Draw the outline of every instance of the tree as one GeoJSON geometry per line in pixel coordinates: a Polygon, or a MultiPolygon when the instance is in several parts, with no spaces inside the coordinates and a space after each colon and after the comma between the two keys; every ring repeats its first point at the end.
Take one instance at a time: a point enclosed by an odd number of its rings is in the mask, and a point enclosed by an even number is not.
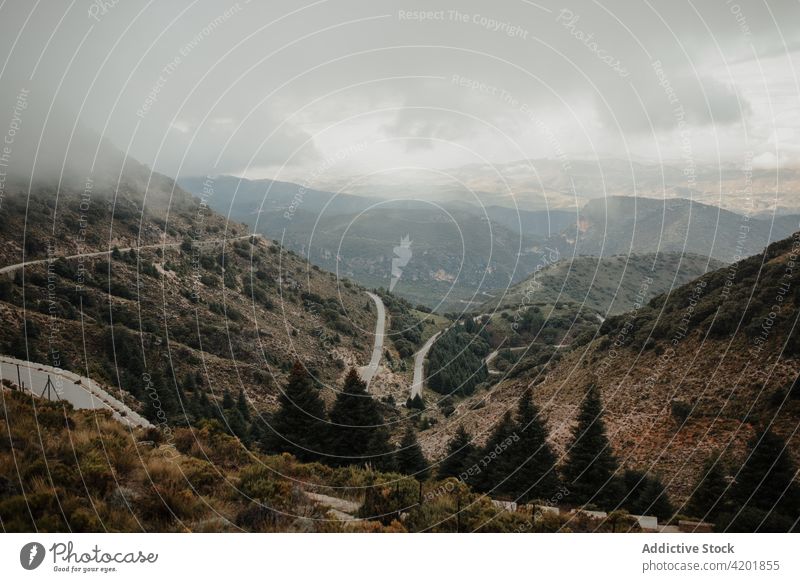
{"type": "Polygon", "coordinates": [[[514,455],[508,451],[519,441],[519,436],[516,431],[517,427],[513,420],[511,413],[507,412],[493,430],[481,452],[480,472],[476,479],[476,487],[485,492],[508,495],[512,493],[511,484],[508,478],[516,467],[514,455]]]}
{"type": "Polygon", "coordinates": [[[280,394],[278,411],[273,415],[271,423],[263,439],[265,449],[271,452],[289,452],[299,459],[305,461],[319,460],[328,432],[326,420],[325,407],[306,370],[300,362],[295,362],[285,389],[280,394]]]}
{"type": "Polygon", "coordinates": [[[250,413],[246,398],[242,389],[240,387],[238,394],[236,405],[237,409],[245,421],[249,421],[250,417],[250,413]]]}
{"type": "Polygon", "coordinates": [[[412,398],[408,398],[406,402],[406,408],[412,408],[420,410],[425,410],[425,405],[423,400],[419,394],[417,394],[412,398]]]}
{"type": "Polygon", "coordinates": [[[725,510],[727,485],[719,456],[713,456],[705,462],[698,482],[687,504],[687,508],[691,515],[707,520],[714,521],[721,512],[725,510]]]}
{"type": "Polygon", "coordinates": [[[227,410],[234,407],[234,401],[230,391],[226,388],[223,394],[222,405],[223,409],[227,410]]]}
{"type": "Polygon", "coordinates": [[[388,440],[388,432],[384,425],[384,421],[377,402],[367,393],[365,384],[355,369],[351,369],[346,378],[342,391],[338,394],[330,415],[332,433],[331,444],[333,457],[330,462],[337,465],[355,464],[369,462],[377,468],[383,470],[389,470],[393,467],[392,449],[388,440]]]}
{"type": "Polygon", "coordinates": [[[540,419],[538,411],[529,389],[520,398],[517,415],[517,431],[519,442],[514,443],[510,451],[516,471],[510,478],[509,489],[522,501],[537,499],[551,499],[561,486],[555,468],[556,458],[547,441],[547,431],[540,419]]]}
{"type": "Polygon", "coordinates": [[[462,425],[457,430],[454,436],[449,442],[446,456],[439,466],[436,478],[443,479],[450,477],[462,478],[465,482],[469,479],[466,473],[475,462],[476,448],[472,443],[470,435],[462,425]]]}
{"type": "Polygon", "coordinates": [[[153,423],[157,424],[166,422],[174,416],[178,410],[178,402],[175,390],[168,386],[163,374],[160,369],[155,369],[150,375],[144,398],[145,399],[144,416],[153,423]]]}
{"type": "Polygon", "coordinates": [[[742,507],[746,506],[770,512],[776,512],[795,519],[800,511],[800,505],[797,485],[794,482],[796,470],[788,454],[785,441],[767,429],[749,441],[750,454],[736,477],[736,482],[732,489],[732,498],[742,507]]]}
{"type": "Polygon", "coordinates": [[[425,458],[418,442],[416,434],[412,427],[409,425],[400,443],[400,447],[395,454],[395,464],[398,471],[402,473],[416,477],[420,481],[427,479],[429,472],[429,463],[425,458]]]}
{"type": "Polygon", "coordinates": [[[634,470],[626,470],[623,477],[625,492],[623,506],[633,514],[642,515],[654,515],[663,520],[670,518],[674,511],[667,495],[665,487],[657,476],[653,476],[634,470]]]}
{"type": "Polygon", "coordinates": [[[573,434],[573,440],[568,449],[568,456],[563,472],[565,481],[573,499],[580,503],[595,503],[609,510],[615,508],[620,500],[622,492],[618,481],[614,476],[617,469],[617,462],[611,451],[602,417],[602,405],[597,388],[592,384],[588,388],[578,416],[578,424],[573,434]]]}

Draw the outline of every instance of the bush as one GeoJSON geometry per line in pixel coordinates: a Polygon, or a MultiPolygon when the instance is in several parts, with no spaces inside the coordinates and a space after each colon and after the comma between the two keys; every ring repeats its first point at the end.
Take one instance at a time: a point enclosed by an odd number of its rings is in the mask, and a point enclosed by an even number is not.
{"type": "Polygon", "coordinates": [[[692,411],[692,407],[691,405],[679,400],[673,400],[671,403],[671,414],[679,423],[683,424],[688,418],[692,411]]]}

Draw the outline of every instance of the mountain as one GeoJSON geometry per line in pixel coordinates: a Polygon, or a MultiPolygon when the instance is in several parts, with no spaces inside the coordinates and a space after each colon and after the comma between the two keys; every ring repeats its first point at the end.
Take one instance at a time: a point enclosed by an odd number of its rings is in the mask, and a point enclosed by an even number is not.
{"type": "MultiPolygon", "coordinates": [[[[722,267],[722,263],[704,256],[671,252],[662,252],[651,254],[635,254],[604,257],[580,256],[543,264],[532,276],[504,291],[500,290],[493,292],[496,296],[485,303],[478,311],[484,313],[512,310],[530,305],[552,305],[560,302],[581,305],[604,316],[613,315],[628,311],[647,302],[654,297],[686,283],[712,270],[722,267]]],[[[549,258],[558,259],[558,255],[549,258]]]]}
{"type": "Polygon", "coordinates": [[[117,175],[118,180],[95,179],[64,181],[59,189],[53,180],[36,181],[29,193],[26,185],[8,188],[0,208],[0,318],[0,352],[20,358],[71,370],[116,388],[135,409],[147,412],[150,377],[161,399],[170,402],[169,421],[186,424],[188,418],[182,409],[193,396],[209,403],[197,418],[228,396],[241,392],[254,409],[266,412],[276,405],[280,385],[296,359],[304,363],[324,386],[339,380],[350,366],[361,366],[370,360],[377,310],[363,288],[319,270],[289,250],[268,239],[252,235],[246,226],[226,219],[168,179],[119,154],[114,172],[103,167],[104,175],[117,175]]]}
{"type": "Polygon", "coordinates": [[[413,196],[415,192],[425,192],[427,197],[440,203],[447,203],[458,200],[475,200],[476,204],[484,206],[500,205],[505,207],[539,211],[576,210],[592,200],[618,196],[631,196],[661,199],[687,198],[708,205],[717,206],[736,213],[754,215],[780,215],[800,212],[797,194],[800,189],[800,168],[759,168],[746,158],[741,164],[727,163],[697,163],[689,167],[681,161],[667,160],[657,162],[606,157],[587,159],[561,157],[557,159],[525,159],[489,164],[476,163],[450,168],[445,172],[418,171],[377,173],[354,180],[351,176],[323,176],[320,180],[322,187],[388,198],[413,196]]]}
{"type": "Polygon", "coordinates": [[[796,264],[800,241],[800,232],[790,238],[771,244],[764,252],[706,274],[689,283],[654,298],[640,308],[608,318],[597,333],[543,361],[525,352],[490,393],[478,393],[458,408],[445,427],[441,425],[423,433],[420,439],[429,455],[440,453],[458,426],[465,425],[477,434],[485,436],[492,426],[518,400],[526,388],[534,386],[534,397],[547,419],[552,442],[562,456],[587,386],[594,383],[601,394],[611,447],[622,466],[660,476],[674,502],[683,504],[691,494],[707,459],[720,454],[726,475],[733,477],[745,459],[749,440],[766,427],[787,441],[789,455],[796,463],[800,458],[800,445],[796,431],[800,418],[800,397],[796,381],[800,372],[800,333],[797,319],[800,312],[800,271],[796,264]]]}
{"type": "Polygon", "coordinates": [[[374,198],[318,190],[294,183],[269,180],[247,180],[228,175],[219,176],[183,177],[178,179],[178,184],[187,191],[206,200],[209,206],[224,215],[229,215],[233,219],[255,227],[259,213],[293,213],[299,210],[317,215],[323,213],[330,215],[357,213],[380,201],[374,198]]]}
{"type": "Polygon", "coordinates": [[[567,213],[549,216],[545,213],[522,212],[496,207],[483,209],[468,203],[454,203],[446,207],[415,200],[385,200],[304,189],[300,185],[268,181],[248,181],[222,175],[215,179],[186,178],[180,182],[219,212],[246,222],[258,232],[276,240],[306,258],[316,266],[349,278],[365,286],[388,288],[413,303],[443,311],[461,311],[472,305],[478,291],[507,285],[527,275],[539,259],[540,251],[536,245],[552,233],[558,232],[575,217],[567,213]],[[403,265],[399,265],[395,249],[402,248],[404,240],[408,256],[403,265]]]}
{"type": "Polygon", "coordinates": [[[440,311],[462,311],[472,305],[479,290],[506,286],[530,273],[540,259],[538,244],[544,237],[533,235],[523,236],[474,213],[456,209],[383,207],[379,206],[354,215],[321,216],[299,211],[288,220],[283,214],[263,215],[259,231],[282,237],[281,242],[322,268],[350,278],[365,286],[389,288],[409,301],[440,311]]]}
{"type": "Polygon", "coordinates": [[[497,206],[480,206],[462,199],[435,205],[418,199],[388,199],[307,189],[301,185],[267,180],[251,181],[228,176],[180,178],[179,183],[221,213],[246,223],[258,232],[281,242],[321,268],[342,274],[367,287],[390,287],[409,301],[442,311],[461,311],[474,303],[481,290],[507,285],[528,275],[540,257],[539,243],[575,222],[576,213],[568,211],[529,211],[497,206]],[[392,268],[395,249],[404,238],[410,241],[411,256],[397,281],[392,286],[392,268]]]}
{"type": "Polygon", "coordinates": [[[615,196],[590,201],[581,210],[576,223],[559,235],[551,238],[548,243],[563,254],[607,256],[635,253],[678,252],[705,255],[724,262],[731,262],[759,252],[769,243],[786,237],[799,227],[797,217],[786,216],[774,221],[740,215],[715,207],[684,199],[659,200],[635,197],[615,196]]]}

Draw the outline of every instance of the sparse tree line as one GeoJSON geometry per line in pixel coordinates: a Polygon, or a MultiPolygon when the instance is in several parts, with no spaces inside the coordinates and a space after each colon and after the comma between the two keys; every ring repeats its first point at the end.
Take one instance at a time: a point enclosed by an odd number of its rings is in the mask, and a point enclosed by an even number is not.
{"type": "Polygon", "coordinates": [[[390,435],[384,421],[380,403],[367,393],[365,384],[354,369],[350,370],[329,412],[313,379],[303,365],[297,362],[279,398],[279,408],[271,417],[266,427],[261,428],[260,444],[265,452],[274,453],[288,452],[304,462],[322,462],[331,466],[362,465],[367,464],[380,471],[397,471],[423,479],[428,476],[428,465],[417,442],[415,432],[409,427],[404,436],[399,450],[395,451],[389,440],[390,435]]]}
{"type": "Polygon", "coordinates": [[[795,531],[800,517],[800,490],[795,481],[797,471],[789,456],[785,441],[769,430],[764,430],[750,441],[748,457],[736,472],[718,457],[709,460],[687,504],[677,510],[670,501],[660,478],[635,470],[620,471],[618,463],[611,451],[603,419],[602,405],[597,389],[591,385],[586,392],[563,466],[557,468],[557,458],[547,442],[547,432],[529,391],[520,399],[515,416],[508,412],[497,424],[483,447],[476,447],[465,429],[461,426],[449,443],[447,452],[436,473],[438,479],[453,477],[477,490],[495,497],[527,502],[537,500],[562,499],[569,505],[595,507],[609,511],[622,508],[633,514],[656,515],[662,522],[683,513],[715,523],[716,530],[742,532],[763,531],[780,532],[795,531]]]}

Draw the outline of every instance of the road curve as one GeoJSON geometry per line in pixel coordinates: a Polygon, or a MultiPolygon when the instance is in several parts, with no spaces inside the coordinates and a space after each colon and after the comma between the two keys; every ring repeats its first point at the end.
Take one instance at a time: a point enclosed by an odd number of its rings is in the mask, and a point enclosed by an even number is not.
{"type": "MultiPolygon", "coordinates": [[[[21,268],[29,266],[45,264],[49,262],[61,259],[68,260],[97,257],[111,254],[114,250],[113,248],[107,250],[84,253],[73,255],[53,257],[43,259],[39,259],[11,265],[0,268],[0,275],[11,273],[21,268]]],[[[128,247],[116,249],[120,252],[128,252],[131,250],[139,251],[147,249],[151,249],[180,246],[183,242],[173,242],[171,243],[159,243],[137,247],[128,247]]],[[[255,236],[261,238],[261,234],[249,234],[247,235],[224,239],[201,241],[193,241],[197,244],[214,244],[228,241],[239,240],[255,236]]]]}
{"type": "Polygon", "coordinates": [[[410,398],[413,399],[417,394],[421,396],[424,380],[424,362],[429,351],[442,332],[441,331],[436,333],[428,339],[421,349],[414,355],[414,368],[413,379],[411,387],[410,398]]]}
{"type": "Polygon", "coordinates": [[[18,385],[18,375],[26,390],[41,396],[49,377],[52,385],[51,400],[59,399],[69,402],[77,409],[97,409],[110,410],[115,419],[129,426],[153,427],[151,423],[116,398],[110,395],[106,389],[90,379],[71,372],[47,365],[19,360],[8,356],[0,356],[0,377],[18,385]]]}
{"type": "Polygon", "coordinates": [[[368,365],[360,368],[359,373],[362,379],[367,385],[368,389],[371,381],[377,371],[382,355],[385,330],[385,321],[386,317],[384,304],[379,296],[371,292],[366,292],[374,302],[377,309],[377,319],[376,323],[374,345],[370,362],[368,365]]]}

